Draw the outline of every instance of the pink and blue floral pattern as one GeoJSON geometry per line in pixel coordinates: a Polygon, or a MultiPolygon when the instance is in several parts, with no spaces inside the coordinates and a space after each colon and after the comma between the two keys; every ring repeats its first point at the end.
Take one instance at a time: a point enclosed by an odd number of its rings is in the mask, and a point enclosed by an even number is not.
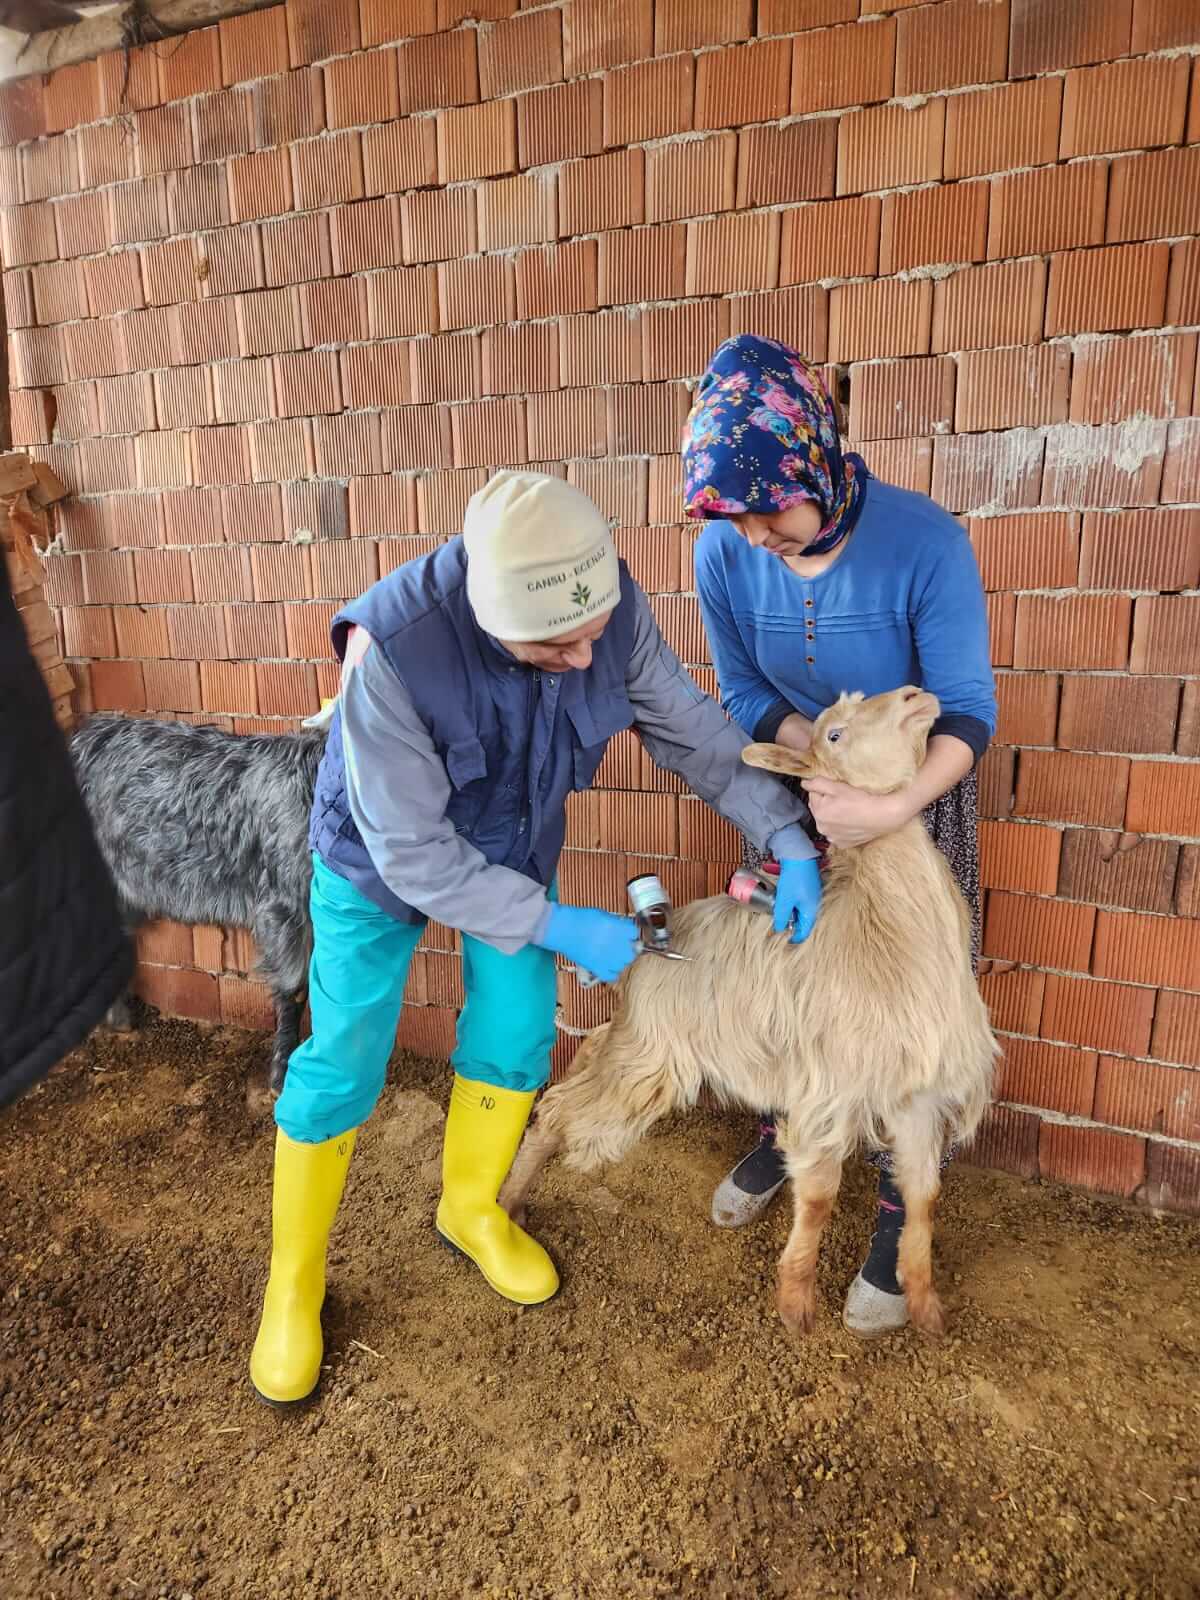
{"type": "Polygon", "coordinates": [[[860,456],[843,453],[833,405],[819,371],[788,346],[764,337],[742,334],[719,345],[699,385],[682,442],[685,514],[693,518],[717,518],[749,512],[765,514],[813,501],[823,509],[822,532],[806,551],[814,555],[833,549],[852,529],[861,507],[867,469],[860,456]]]}

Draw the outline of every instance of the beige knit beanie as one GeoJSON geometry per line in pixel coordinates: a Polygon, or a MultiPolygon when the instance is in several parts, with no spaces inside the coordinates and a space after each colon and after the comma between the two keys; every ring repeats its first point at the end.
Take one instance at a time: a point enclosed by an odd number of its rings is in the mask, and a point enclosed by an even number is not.
{"type": "Polygon", "coordinates": [[[463,530],[467,559],[467,596],[479,625],[493,637],[516,642],[542,641],[574,630],[618,605],[620,583],[618,561],[608,524],[595,504],[583,493],[556,477],[526,471],[500,470],[468,501],[463,530]]]}

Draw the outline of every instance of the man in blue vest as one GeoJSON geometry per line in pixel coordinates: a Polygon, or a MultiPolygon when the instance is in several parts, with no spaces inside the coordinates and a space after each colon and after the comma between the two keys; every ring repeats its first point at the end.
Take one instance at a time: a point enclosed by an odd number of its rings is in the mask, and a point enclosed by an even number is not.
{"type": "Polygon", "coordinates": [[[271,1273],[249,1370],[259,1396],[279,1406],[303,1401],[319,1381],[326,1250],[356,1137],[383,1088],[411,957],[429,917],[461,931],[466,1004],[459,1019],[436,1228],[506,1299],[532,1306],[553,1296],[559,1280],[551,1257],[496,1204],[537,1093],[547,1080],[555,1029],[555,953],[612,983],[636,956],[636,924],[629,918],[557,902],[554,886],[569,794],[589,788],[612,735],[634,726],[651,755],[782,863],[776,925],[805,938],[817,913],[821,884],[805,806],[772,777],[739,761],[747,737],[694,684],[661,636],[644,595],[617,557],[607,522],[588,498],[556,477],[502,470],[470,500],[462,536],[393,572],[334,616],[331,637],[343,665],[341,689],[316,787],[311,826],[313,954],[310,975],[311,1035],[293,1054],[277,1106],[271,1273]]]}

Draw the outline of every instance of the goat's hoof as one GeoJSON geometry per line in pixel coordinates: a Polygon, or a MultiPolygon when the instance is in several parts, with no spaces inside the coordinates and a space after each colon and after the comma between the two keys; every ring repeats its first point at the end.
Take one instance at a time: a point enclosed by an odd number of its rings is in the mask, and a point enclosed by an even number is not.
{"type": "Polygon", "coordinates": [[[930,1289],[924,1293],[907,1296],[911,1324],[926,1336],[936,1337],[943,1335],[946,1327],[945,1313],[936,1291],[930,1289]]]}
{"type": "Polygon", "coordinates": [[[126,1001],[122,1000],[116,1002],[110,1007],[103,1020],[103,1027],[108,1032],[121,1035],[133,1034],[135,1030],[131,1009],[126,1001]]]}
{"type": "Polygon", "coordinates": [[[267,1084],[268,1091],[273,1099],[277,1099],[282,1091],[285,1083],[287,1067],[287,1062],[273,1062],[268,1075],[267,1084]]]}
{"type": "Polygon", "coordinates": [[[815,1326],[817,1310],[815,1284],[812,1280],[798,1283],[780,1283],[777,1293],[777,1308],[784,1325],[794,1334],[805,1335],[811,1332],[815,1326]]]}
{"type": "Polygon", "coordinates": [[[255,1078],[247,1083],[244,1098],[246,1113],[250,1120],[256,1122],[266,1120],[272,1116],[275,1098],[270,1094],[262,1080],[255,1078]]]}
{"type": "Polygon", "coordinates": [[[507,1199],[503,1188],[498,1197],[498,1204],[507,1214],[514,1225],[524,1229],[527,1221],[527,1206],[524,1198],[516,1198],[510,1203],[507,1199]]]}

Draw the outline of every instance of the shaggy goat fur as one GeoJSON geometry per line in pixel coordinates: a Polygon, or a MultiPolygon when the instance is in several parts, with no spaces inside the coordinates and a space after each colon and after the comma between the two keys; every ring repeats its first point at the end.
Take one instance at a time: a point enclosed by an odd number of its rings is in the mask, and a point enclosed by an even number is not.
{"type": "MultiPolygon", "coordinates": [[[[271,989],[276,1019],[270,1078],[272,1091],[281,1089],[289,1055],[298,1042],[311,945],[308,903],[311,869],[307,835],[316,777],[326,738],[322,731],[241,737],[210,726],[99,716],[89,720],[72,736],[71,749],[79,783],[130,928],[161,917],[187,924],[219,924],[247,928],[259,950],[258,971],[271,989]]],[[[120,1026],[124,1018],[115,1006],[109,1020],[120,1026]]]]}
{"type": "MultiPolygon", "coordinates": [[[[810,938],[798,945],[774,933],[770,919],[721,895],[680,908],[672,917],[673,942],[690,964],[641,959],[621,979],[614,1018],[587,1038],[567,1079],[547,1091],[500,1200],[517,1217],[545,1161],[565,1146],[568,1164],[582,1170],[619,1159],[664,1113],[694,1105],[704,1084],[724,1103],[783,1110],[777,1139],[793,1183],[795,1223],[779,1265],[778,1307],[786,1324],[799,1331],[810,1327],[815,1313],[815,1267],[820,1235],[835,1200],[843,1161],[859,1142],[890,1146],[907,1217],[900,1244],[900,1274],[914,1324],[930,1333],[942,1330],[942,1313],[931,1279],[931,1223],[945,1138],[970,1139],[989,1100],[997,1046],[971,970],[968,911],[947,864],[918,818],[864,846],[830,850],[821,910],[810,938]]],[[[916,774],[938,706],[932,695],[910,688],[872,697],[844,696],[817,720],[810,751],[802,755],[771,744],[749,746],[742,760],[777,772],[836,778],[879,794],[898,790],[916,774]]]]}

